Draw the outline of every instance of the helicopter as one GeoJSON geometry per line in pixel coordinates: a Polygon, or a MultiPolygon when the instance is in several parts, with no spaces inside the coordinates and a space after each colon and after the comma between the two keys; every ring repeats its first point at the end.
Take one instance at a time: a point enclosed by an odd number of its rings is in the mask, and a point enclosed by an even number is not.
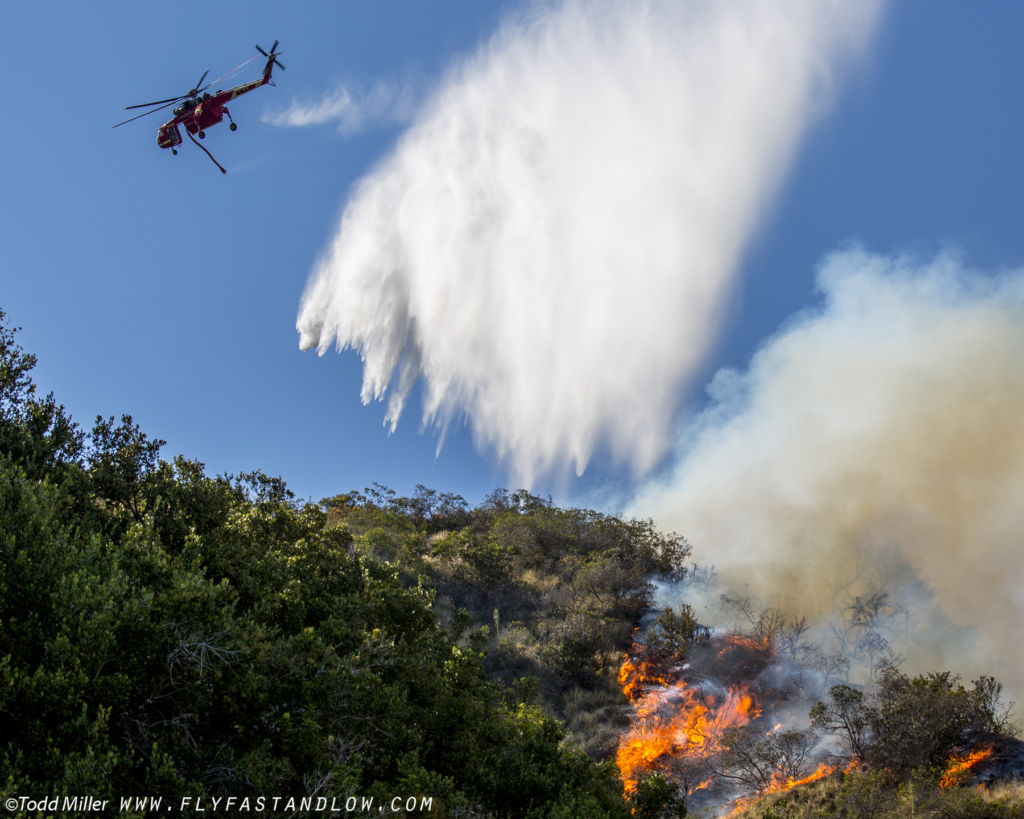
{"type": "Polygon", "coordinates": [[[204,140],[206,129],[223,121],[224,116],[228,117],[231,131],[237,130],[237,126],[232,119],[226,103],[263,85],[272,84],[272,70],[275,64],[284,71],[285,66],[276,58],[284,53],[276,51],[279,41],[275,41],[269,53],[256,44],[256,49],[267,59],[262,78],[227,90],[218,90],[212,94],[206,92],[211,86],[242,68],[246,63],[206,86],[201,85],[210,71],[205,71],[196,85],[185,94],[174,98],[139,105],[127,106],[125,110],[160,106],[116,125],[115,128],[175,104],[179,103],[173,110],[174,118],[159,127],[157,135],[157,143],[160,148],[171,148],[172,154],[177,155],[177,146],[183,142],[178,126],[183,124],[190,139],[207,154],[222,172],[227,172],[213,157],[208,150],[197,142],[193,134],[204,140]]]}

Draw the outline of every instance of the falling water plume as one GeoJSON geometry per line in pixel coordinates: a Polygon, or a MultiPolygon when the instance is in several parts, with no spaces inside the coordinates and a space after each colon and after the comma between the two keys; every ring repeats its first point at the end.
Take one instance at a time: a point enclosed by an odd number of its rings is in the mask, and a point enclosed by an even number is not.
{"type": "Polygon", "coordinates": [[[868,41],[881,1],[749,0],[729,4],[707,0],[567,0],[536,3],[504,24],[478,51],[452,68],[389,156],[354,187],[333,240],[310,277],[297,320],[302,349],[353,348],[364,360],[362,401],[388,398],[385,423],[395,428],[415,380],[423,377],[423,424],[443,431],[453,419],[469,419],[477,446],[504,461],[518,485],[529,486],[542,476],[581,472],[598,449],[642,475],[670,448],[672,417],[714,340],[740,257],[810,122],[827,106],[838,69],[868,41]]]}

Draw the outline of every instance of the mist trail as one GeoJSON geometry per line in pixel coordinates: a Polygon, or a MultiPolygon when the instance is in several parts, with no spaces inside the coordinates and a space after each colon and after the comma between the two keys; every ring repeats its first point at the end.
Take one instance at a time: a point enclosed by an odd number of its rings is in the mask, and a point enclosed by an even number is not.
{"type": "Polygon", "coordinates": [[[713,341],[741,253],[811,120],[828,103],[835,71],[867,41],[878,14],[879,0],[823,4],[817,0],[752,0],[727,4],[705,0],[570,0],[533,4],[451,71],[389,156],[354,188],[333,241],[314,271],[303,297],[297,324],[303,349],[353,348],[364,358],[363,402],[389,397],[384,422],[396,425],[415,379],[424,378],[423,425],[443,430],[453,419],[469,419],[477,446],[498,456],[521,487],[571,467],[580,475],[597,449],[643,475],[670,449],[672,417],[713,341]]]}
{"type": "Polygon", "coordinates": [[[954,255],[942,255],[933,260],[879,257],[854,247],[828,256],[818,273],[825,306],[797,316],[758,350],[746,371],[722,370],[710,384],[711,404],[680,437],[672,473],[643,490],[633,509],[687,535],[703,562],[716,565],[721,586],[783,604],[822,625],[838,615],[857,596],[886,592],[912,614],[905,639],[896,646],[914,672],[949,669],[968,675],[995,672],[1017,697],[1024,693],[1024,656],[1020,633],[1024,605],[1024,270],[986,278],[966,271],[954,255]]]}

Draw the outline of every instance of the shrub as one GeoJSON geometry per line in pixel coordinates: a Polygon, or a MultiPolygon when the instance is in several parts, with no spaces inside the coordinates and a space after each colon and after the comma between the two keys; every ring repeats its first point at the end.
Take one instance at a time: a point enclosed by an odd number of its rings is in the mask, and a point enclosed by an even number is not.
{"type": "Polygon", "coordinates": [[[811,718],[816,726],[842,737],[847,753],[884,768],[901,781],[916,769],[942,768],[953,754],[972,748],[983,736],[1005,729],[1005,722],[1000,719],[998,702],[1001,687],[993,678],[981,677],[969,690],[960,683],[960,678],[948,672],[935,672],[912,678],[885,664],[877,674],[877,685],[868,697],[847,685],[833,686],[827,703],[818,702],[811,710],[811,718]]]}
{"type": "Polygon", "coordinates": [[[655,772],[639,780],[635,790],[631,795],[629,801],[632,816],[638,819],[682,819],[687,815],[685,800],[678,787],[663,773],[655,772]]]}
{"type": "Polygon", "coordinates": [[[773,784],[783,784],[800,777],[813,749],[819,740],[814,731],[792,729],[781,732],[773,732],[763,735],[761,730],[754,726],[731,727],[722,732],[721,743],[725,750],[722,755],[722,762],[727,769],[721,776],[740,783],[752,794],[766,793],[773,784]]]}
{"type": "MultiPolygon", "coordinates": [[[[416,795],[436,797],[433,815],[466,813],[496,817],[625,819],[628,812],[615,771],[566,746],[562,726],[529,701],[529,685],[508,689],[486,679],[482,651],[490,636],[483,628],[463,639],[467,618],[454,614],[443,628],[431,608],[435,593],[394,563],[418,559],[433,525],[466,532],[464,511],[452,497],[433,494],[406,506],[381,489],[368,500],[344,499],[344,514],[296,501],[282,480],[259,472],[210,479],[199,462],[160,460],[161,441],[148,438],[129,417],[96,421],[90,445],[52,400],[37,401],[28,373],[35,361],[17,348],[0,315],[0,802],[21,795],[77,796],[145,793],[161,797],[280,794],[330,797],[416,795]]],[[[468,530],[466,559],[477,579],[497,573],[511,551],[468,530]]]]}

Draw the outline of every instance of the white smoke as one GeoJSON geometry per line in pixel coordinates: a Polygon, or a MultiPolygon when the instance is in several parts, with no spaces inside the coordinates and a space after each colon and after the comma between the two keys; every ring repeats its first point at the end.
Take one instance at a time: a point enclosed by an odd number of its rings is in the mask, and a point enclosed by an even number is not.
{"type": "Polygon", "coordinates": [[[915,671],[949,668],[964,673],[999,671],[1020,695],[1024,656],[1020,636],[1024,602],[1024,270],[989,278],[966,272],[953,254],[930,261],[874,256],[854,247],[826,258],[818,273],[824,307],[800,314],[761,347],[745,372],[721,370],[708,388],[713,402],[682,435],[672,473],[636,498],[633,511],[686,534],[704,562],[716,565],[722,587],[740,588],[762,599],[783,599],[799,614],[828,619],[856,596],[885,590],[914,604],[938,603],[948,620],[910,623],[919,635],[899,646],[915,671]],[[982,638],[965,647],[963,626],[976,625],[982,638]]]}
{"type": "Polygon", "coordinates": [[[338,85],[323,95],[320,100],[302,102],[295,100],[284,110],[264,114],[261,121],[280,127],[304,127],[336,122],[341,133],[351,135],[375,125],[387,125],[406,124],[411,121],[415,112],[420,94],[411,83],[396,83],[379,80],[366,87],[357,83],[338,85]]]}
{"type": "Polygon", "coordinates": [[[739,0],[570,0],[533,5],[530,14],[508,22],[479,52],[455,68],[389,157],[357,186],[344,212],[337,235],[310,279],[297,320],[303,348],[354,347],[365,361],[362,400],[381,399],[392,384],[386,419],[394,429],[414,380],[424,375],[423,423],[443,429],[454,417],[471,418],[476,444],[505,460],[519,486],[572,465],[580,475],[599,446],[641,474],[656,464],[670,446],[672,416],[715,336],[741,252],[814,114],[827,102],[836,66],[865,42],[877,16],[879,0],[739,0]]]}

